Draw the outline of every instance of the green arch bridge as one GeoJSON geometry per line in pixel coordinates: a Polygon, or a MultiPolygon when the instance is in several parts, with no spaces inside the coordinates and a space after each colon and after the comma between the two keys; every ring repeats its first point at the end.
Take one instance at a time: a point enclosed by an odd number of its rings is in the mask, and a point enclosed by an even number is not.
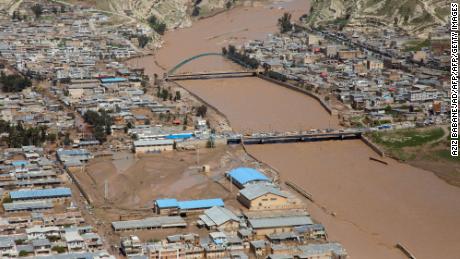
{"type": "Polygon", "coordinates": [[[222,56],[222,54],[221,53],[213,52],[206,52],[208,53],[203,53],[193,56],[182,61],[176,65],[171,69],[167,72],[167,75],[171,75],[175,73],[179,68],[192,61],[199,58],[207,56],[222,56]]]}

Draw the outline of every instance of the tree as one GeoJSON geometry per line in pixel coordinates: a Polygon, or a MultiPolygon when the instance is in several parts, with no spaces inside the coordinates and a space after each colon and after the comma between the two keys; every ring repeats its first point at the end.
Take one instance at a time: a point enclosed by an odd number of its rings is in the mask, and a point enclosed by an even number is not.
{"type": "Polygon", "coordinates": [[[24,257],[28,255],[29,253],[27,251],[23,250],[22,249],[19,253],[19,257],[24,257]]]}
{"type": "Polygon", "coordinates": [[[202,105],[198,107],[197,110],[196,115],[201,117],[205,117],[205,116],[207,112],[207,106],[203,105],[202,105]]]}
{"type": "Polygon", "coordinates": [[[292,14],[285,12],[282,17],[278,19],[278,25],[281,33],[285,33],[290,31],[292,30],[291,15],[292,14]]]}
{"type": "Polygon", "coordinates": [[[0,76],[0,85],[2,86],[2,90],[5,92],[20,92],[24,89],[33,85],[30,79],[17,74],[13,75],[6,75],[2,72],[0,76]]]}
{"type": "Polygon", "coordinates": [[[70,136],[71,135],[67,132],[64,137],[63,143],[65,146],[69,146],[71,143],[70,136]]]}
{"type": "Polygon", "coordinates": [[[234,55],[236,52],[236,47],[233,45],[229,45],[228,47],[228,51],[229,55],[234,55]]]}
{"type": "Polygon", "coordinates": [[[138,44],[140,48],[144,48],[150,41],[151,38],[143,34],[137,37],[138,41],[138,44]]]}
{"type": "Polygon", "coordinates": [[[43,7],[39,4],[38,3],[34,5],[31,8],[31,9],[33,12],[36,18],[40,18],[40,17],[43,13],[43,7]]]}
{"type": "Polygon", "coordinates": [[[47,141],[54,142],[56,141],[57,137],[58,136],[54,133],[51,133],[46,136],[47,141]]]}
{"type": "Polygon", "coordinates": [[[166,24],[162,22],[158,21],[157,17],[156,17],[153,15],[151,15],[147,20],[148,23],[151,28],[158,33],[158,34],[163,35],[166,30],[166,24]]]}
{"type": "Polygon", "coordinates": [[[210,137],[207,142],[206,144],[207,148],[215,148],[215,142],[213,138],[211,137],[210,137]]]}
{"type": "Polygon", "coordinates": [[[195,6],[193,9],[192,13],[192,17],[193,15],[194,17],[199,16],[200,12],[200,8],[199,6],[195,6]]]}
{"type": "Polygon", "coordinates": [[[177,100],[181,100],[181,95],[180,91],[176,91],[175,94],[174,100],[177,101],[177,100]]]}
{"type": "Polygon", "coordinates": [[[51,250],[56,252],[58,253],[62,253],[66,252],[66,248],[62,246],[53,246],[51,250]]]}
{"type": "Polygon", "coordinates": [[[392,112],[392,107],[389,105],[388,104],[385,108],[385,113],[389,114],[390,113],[392,112]]]}

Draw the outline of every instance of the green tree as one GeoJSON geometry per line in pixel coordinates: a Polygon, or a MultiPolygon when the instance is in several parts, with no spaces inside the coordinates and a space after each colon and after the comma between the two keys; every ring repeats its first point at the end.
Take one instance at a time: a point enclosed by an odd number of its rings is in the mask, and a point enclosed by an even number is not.
{"type": "Polygon", "coordinates": [[[210,137],[207,142],[206,146],[208,147],[206,148],[215,148],[215,143],[214,138],[210,137]]]}
{"type": "Polygon", "coordinates": [[[158,34],[163,35],[166,30],[166,24],[162,22],[161,22],[153,15],[151,15],[147,20],[148,23],[151,28],[158,33],[158,34]]]}
{"type": "Polygon", "coordinates": [[[66,133],[65,134],[63,142],[65,146],[69,146],[71,144],[70,135],[68,132],[66,133]]]}
{"type": "Polygon", "coordinates": [[[138,41],[138,46],[141,48],[143,48],[150,42],[151,38],[143,34],[137,37],[138,41]]]}
{"type": "Polygon", "coordinates": [[[28,252],[24,250],[21,250],[19,253],[19,257],[24,257],[28,255],[28,252]]]}
{"type": "Polygon", "coordinates": [[[202,105],[198,107],[197,110],[196,115],[201,117],[205,117],[207,112],[207,106],[203,105],[202,105]]]}
{"type": "Polygon", "coordinates": [[[193,9],[192,13],[192,17],[193,15],[194,17],[199,16],[200,12],[200,8],[199,6],[195,6],[193,9]]]}
{"type": "Polygon", "coordinates": [[[282,17],[278,19],[278,25],[281,33],[285,33],[290,31],[292,30],[291,15],[292,14],[285,12],[282,17]]]}
{"type": "Polygon", "coordinates": [[[60,254],[63,253],[67,252],[66,251],[66,248],[62,246],[53,246],[51,250],[60,254]]]}
{"type": "Polygon", "coordinates": [[[389,105],[388,104],[385,108],[385,113],[389,114],[390,113],[392,112],[392,107],[389,105]]]}
{"type": "Polygon", "coordinates": [[[32,86],[32,84],[31,80],[27,78],[17,74],[15,75],[5,75],[2,70],[0,77],[0,84],[4,92],[20,92],[24,89],[28,87],[32,86]]]}
{"type": "Polygon", "coordinates": [[[31,9],[34,14],[36,18],[40,18],[40,17],[43,13],[43,9],[42,5],[37,3],[38,4],[33,5],[31,8],[31,9]]]}
{"type": "Polygon", "coordinates": [[[177,101],[177,100],[181,100],[181,95],[180,91],[176,91],[175,94],[174,100],[177,101]]]}

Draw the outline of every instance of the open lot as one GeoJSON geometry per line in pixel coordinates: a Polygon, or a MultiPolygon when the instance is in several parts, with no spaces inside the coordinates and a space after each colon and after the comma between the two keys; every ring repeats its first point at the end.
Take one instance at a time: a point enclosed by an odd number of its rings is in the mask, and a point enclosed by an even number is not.
{"type": "MultiPolygon", "coordinates": [[[[225,146],[212,149],[202,149],[198,151],[168,152],[138,156],[131,153],[116,153],[113,158],[101,157],[93,160],[81,171],[74,174],[92,201],[90,212],[104,232],[110,233],[111,222],[120,220],[137,219],[154,216],[152,209],[153,200],[160,198],[175,198],[181,200],[215,198],[222,198],[227,206],[237,211],[243,208],[236,200],[238,190],[235,186],[231,186],[229,181],[224,176],[225,172],[240,166],[249,166],[259,168],[268,172],[263,166],[248,156],[240,146],[225,146]],[[207,173],[200,172],[204,164],[211,166],[211,172],[207,173]],[[107,200],[105,196],[105,186],[107,186],[107,200]]],[[[155,239],[176,233],[186,233],[190,232],[201,233],[195,226],[196,217],[187,217],[189,227],[183,230],[173,229],[168,229],[149,231],[139,231],[134,233],[146,240],[155,239]]],[[[117,232],[112,238],[116,241],[117,232]]],[[[119,235],[127,235],[127,232],[119,235]]]]}

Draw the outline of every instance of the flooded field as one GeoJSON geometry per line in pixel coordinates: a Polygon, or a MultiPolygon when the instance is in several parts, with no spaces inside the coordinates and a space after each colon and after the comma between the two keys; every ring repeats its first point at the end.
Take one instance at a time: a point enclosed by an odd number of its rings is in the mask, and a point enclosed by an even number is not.
{"type": "MultiPolygon", "coordinates": [[[[351,258],[363,259],[406,258],[400,251],[393,247],[400,241],[419,258],[431,259],[436,258],[456,259],[460,253],[458,242],[460,238],[460,189],[447,184],[431,173],[388,159],[388,166],[369,160],[369,156],[376,156],[367,146],[360,141],[295,144],[249,146],[249,152],[279,171],[282,179],[294,181],[313,195],[317,204],[310,204],[309,209],[314,218],[325,225],[331,240],[336,240],[344,244],[351,258]]],[[[318,103],[311,98],[258,79],[234,79],[184,82],[185,86],[227,115],[232,126],[239,131],[267,130],[272,131],[297,130],[301,128],[325,128],[335,125],[318,103]]],[[[164,46],[155,55],[130,61],[133,66],[146,68],[147,72],[161,74],[185,59],[204,52],[220,52],[222,46],[241,43],[251,39],[260,39],[276,31],[276,22],[283,12],[295,10],[294,18],[309,10],[308,1],[300,0],[262,7],[242,7],[194,23],[193,27],[166,33],[164,46]]],[[[217,56],[211,56],[190,62],[178,72],[241,70],[236,65],[217,56]]],[[[131,195],[127,195],[126,199],[132,200],[131,195]]]]}
{"type": "Polygon", "coordinates": [[[328,114],[315,99],[280,86],[255,77],[243,78],[183,81],[179,82],[190,91],[198,95],[204,99],[227,116],[234,130],[241,133],[268,131],[290,131],[312,129],[323,129],[329,127],[337,127],[337,121],[328,114]]]}

